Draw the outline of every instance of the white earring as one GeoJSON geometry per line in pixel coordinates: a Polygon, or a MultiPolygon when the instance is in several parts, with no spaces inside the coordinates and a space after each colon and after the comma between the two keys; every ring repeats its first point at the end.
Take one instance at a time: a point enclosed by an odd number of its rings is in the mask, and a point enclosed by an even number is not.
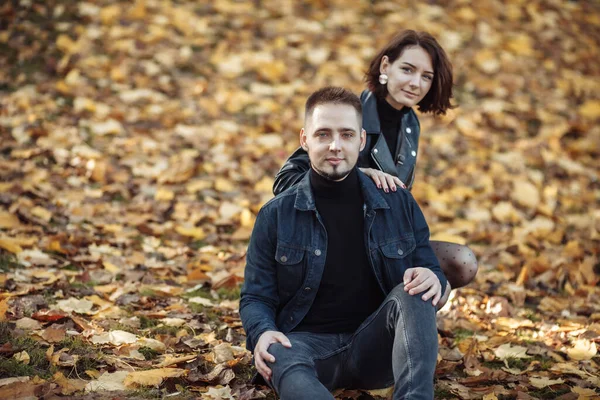
{"type": "Polygon", "coordinates": [[[385,85],[388,81],[388,76],[385,74],[380,74],[379,77],[379,83],[383,85],[385,85]]]}

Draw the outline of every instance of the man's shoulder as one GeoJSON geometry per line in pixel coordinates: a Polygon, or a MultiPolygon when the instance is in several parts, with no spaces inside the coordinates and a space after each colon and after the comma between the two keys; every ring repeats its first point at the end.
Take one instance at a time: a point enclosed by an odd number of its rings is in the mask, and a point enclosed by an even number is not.
{"type": "Polygon", "coordinates": [[[293,209],[297,192],[297,184],[296,184],[280,193],[269,200],[262,206],[260,212],[268,212],[274,209],[291,206],[293,209]]]}

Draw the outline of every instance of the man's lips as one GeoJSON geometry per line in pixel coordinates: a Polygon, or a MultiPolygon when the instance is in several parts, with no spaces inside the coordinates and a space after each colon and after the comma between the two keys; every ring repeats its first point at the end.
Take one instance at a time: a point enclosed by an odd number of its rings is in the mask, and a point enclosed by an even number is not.
{"type": "Polygon", "coordinates": [[[337,165],[341,163],[344,160],[341,158],[327,158],[326,161],[331,164],[333,165],[337,165]]]}

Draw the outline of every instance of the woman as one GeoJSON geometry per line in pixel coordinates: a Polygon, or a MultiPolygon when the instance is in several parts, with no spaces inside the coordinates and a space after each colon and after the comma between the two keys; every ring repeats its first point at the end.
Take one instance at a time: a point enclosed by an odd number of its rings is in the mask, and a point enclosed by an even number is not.
{"type": "MultiPolygon", "coordinates": [[[[373,59],[366,74],[367,89],[360,95],[363,108],[363,127],[368,135],[366,145],[359,157],[358,164],[362,172],[371,177],[378,187],[386,191],[396,191],[398,186],[410,190],[414,182],[420,127],[417,115],[411,108],[418,105],[419,111],[444,115],[452,106],[450,102],[453,82],[452,67],[445,52],[429,33],[406,30],[394,37],[373,59]]],[[[477,259],[467,246],[446,242],[432,241],[430,242],[451,287],[456,288],[466,285],[473,279],[477,271],[477,259]]],[[[299,182],[310,167],[307,153],[300,147],[286,162],[276,176],[273,191],[277,194],[299,182]]],[[[450,289],[444,295],[444,302],[448,297],[450,289]]]]}

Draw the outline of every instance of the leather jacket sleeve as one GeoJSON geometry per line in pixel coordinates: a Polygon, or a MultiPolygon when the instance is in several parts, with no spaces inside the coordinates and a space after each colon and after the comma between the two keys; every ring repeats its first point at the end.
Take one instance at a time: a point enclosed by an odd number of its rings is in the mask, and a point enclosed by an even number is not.
{"type": "Polygon", "coordinates": [[[310,163],[308,155],[305,150],[299,147],[288,159],[276,175],[273,187],[273,192],[275,196],[282,192],[298,183],[310,168],[310,163]]]}

